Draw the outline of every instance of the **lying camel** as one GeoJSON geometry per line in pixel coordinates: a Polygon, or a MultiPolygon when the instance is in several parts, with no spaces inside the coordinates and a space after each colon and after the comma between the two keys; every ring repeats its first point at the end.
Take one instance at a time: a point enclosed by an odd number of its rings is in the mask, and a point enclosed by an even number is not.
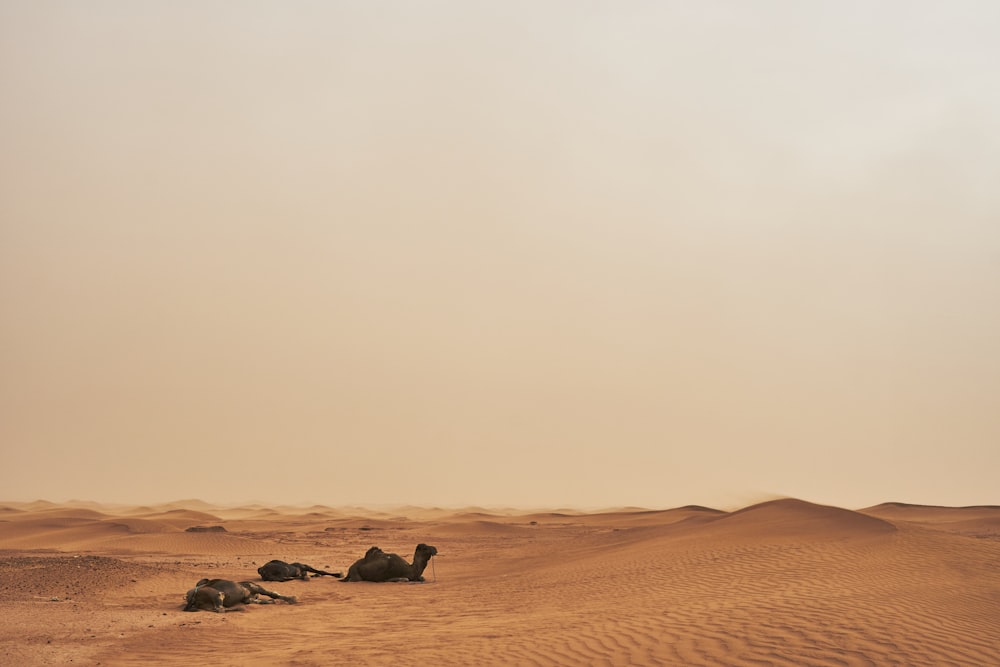
{"type": "Polygon", "coordinates": [[[375,582],[424,581],[422,574],[428,562],[438,552],[435,547],[421,543],[416,546],[412,564],[408,563],[401,557],[394,553],[387,554],[377,547],[370,548],[364,557],[352,564],[342,582],[370,581],[375,582]]]}
{"type": "Polygon", "coordinates": [[[244,604],[272,604],[276,600],[281,600],[290,604],[298,603],[294,596],[284,596],[272,591],[268,591],[258,584],[251,582],[237,582],[221,579],[201,579],[194,588],[188,591],[184,611],[196,611],[201,610],[223,612],[228,608],[244,604]],[[259,600],[260,595],[269,596],[271,600],[259,600]]]}
{"type": "Polygon", "coordinates": [[[311,572],[314,577],[323,576],[331,576],[335,578],[341,578],[343,573],[333,573],[315,569],[308,565],[297,563],[288,563],[278,560],[272,560],[257,569],[263,581],[273,581],[282,582],[294,579],[308,580],[311,572]]]}

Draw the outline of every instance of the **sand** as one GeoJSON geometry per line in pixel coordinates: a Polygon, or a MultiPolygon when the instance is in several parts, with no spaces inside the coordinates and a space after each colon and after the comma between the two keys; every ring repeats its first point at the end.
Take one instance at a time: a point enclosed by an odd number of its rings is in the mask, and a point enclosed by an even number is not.
{"type": "Polygon", "coordinates": [[[1000,507],[947,508],[889,503],[856,511],[782,498],[728,513],[696,506],[659,511],[627,509],[594,513],[405,507],[389,511],[324,507],[215,507],[192,500],[153,507],[104,506],[91,503],[0,503],[0,665],[638,665],[1000,665],[1000,507]],[[272,558],[306,563],[323,570],[344,571],[373,544],[410,558],[419,541],[439,548],[423,583],[342,583],[327,577],[264,585],[300,600],[299,604],[254,605],[223,614],[181,612],[185,593],[201,577],[260,581],[255,568],[272,558]]]}

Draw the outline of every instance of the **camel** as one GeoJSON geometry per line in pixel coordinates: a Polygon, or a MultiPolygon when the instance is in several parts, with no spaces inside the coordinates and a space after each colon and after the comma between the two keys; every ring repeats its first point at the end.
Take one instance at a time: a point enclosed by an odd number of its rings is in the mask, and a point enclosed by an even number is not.
{"type": "Polygon", "coordinates": [[[351,565],[347,574],[341,581],[346,582],[368,581],[373,582],[393,582],[406,581],[421,582],[425,580],[422,574],[428,562],[438,552],[435,547],[421,543],[416,546],[412,565],[395,553],[386,553],[377,547],[370,548],[364,558],[360,559],[351,565]]]}
{"type": "Polygon", "coordinates": [[[311,572],[313,577],[324,576],[331,576],[335,578],[341,578],[343,573],[333,573],[315,569],[308,565],[297,563],[289,563],[279,560],[272,560],[257,569],[263,581],[273,581],[282,582],[294,579],[308,580],[311,572]]]}
{"type": "Polygon", "coordinates": [[[284,596],[278,593],[268,590],[253,582],[237,582],[221,579],[201,579],[194,588],[188,591],[183,611],[194,611],[203,610],[221,613],[232,607],[245,604],[272,604],[276,600],[281,600],[290,604],[296,604],[298,599],[293,596],[284,596]],[[271,600],[259,600],[260,595],[269,596],[271,600]]]}

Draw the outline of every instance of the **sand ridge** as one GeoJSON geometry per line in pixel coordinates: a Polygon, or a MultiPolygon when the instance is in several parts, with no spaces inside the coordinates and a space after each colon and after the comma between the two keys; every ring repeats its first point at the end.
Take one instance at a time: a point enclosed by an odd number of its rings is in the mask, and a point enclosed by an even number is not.
{"type": "Polygon", "coordinates": [[[0,638],[0,663],[25,665],[86,664],[116,665],[212,663],[224,665],[417,665],[579,665],[999,665],[996,639],[1000,634],[1000,507],[947,508],[889,503],[857,511],[780,498],[730,512],[695,506],[663,510],[628,508],[596,512],[462,508],[215,507],[195,500],[155,506],[103,506],[92,503],[0,503],[0,584],[6,633],[0,638]],[[182,613],[184,592],[203,576],[259,581],[255,568],[271,558],[308,563],[323,570],[343,571],[372,544],[410,559],[418,541],[438,547],[424,584],[346,584],[327,578],[264,585],[302,600],[299,605],[252,606],[237,614],[182,613]],[[213,531],[191,532],[192,527],[220,527],[213,531]]]}

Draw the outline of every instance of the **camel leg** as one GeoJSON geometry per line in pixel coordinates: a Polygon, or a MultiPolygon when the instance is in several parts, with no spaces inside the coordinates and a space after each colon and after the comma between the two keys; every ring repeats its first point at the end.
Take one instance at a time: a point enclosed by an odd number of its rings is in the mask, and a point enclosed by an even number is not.
{"type": "Polygon", "coordinates": [[[313,573],[313,576],[331,576],[335,578],[341,578],[343,573],[333,573],[313,568],[311,566],[305,565],[300,564],[300,566],[305,572],[309,572],[313,573]]]}
{"type": "Polygon", "coordinates": [[[261,595],[265,595],[273,599],[278,599],[290,604],[294,604],[297,603],[297,598],[293,596],[284,596],[276,592],[270,591],[253,582],[242,582],[242,585],[254,596],[261,595]]]}

